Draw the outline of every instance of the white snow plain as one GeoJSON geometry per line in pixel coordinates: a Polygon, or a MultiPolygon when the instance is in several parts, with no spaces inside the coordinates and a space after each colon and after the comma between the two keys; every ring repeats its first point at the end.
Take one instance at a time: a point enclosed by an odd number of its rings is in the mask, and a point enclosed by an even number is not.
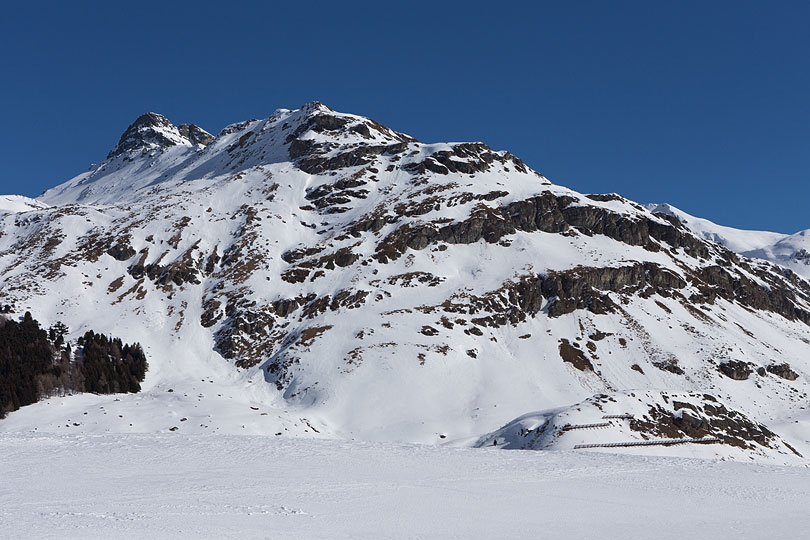
{"type": "Polygon", "coordinates": [[[76,435],[0,433],[0,538],[13,539],[319,539],[496,539],[526,537],[571,539],[801,538],[810,525],[810,468],[781,467],[731,462],[570,451],[539,452],[251,436],[156,434],[76,435]]]}

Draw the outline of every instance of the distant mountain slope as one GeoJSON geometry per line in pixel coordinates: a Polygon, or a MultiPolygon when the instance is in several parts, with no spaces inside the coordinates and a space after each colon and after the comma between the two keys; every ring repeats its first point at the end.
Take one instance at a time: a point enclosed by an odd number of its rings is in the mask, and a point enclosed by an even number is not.
{"type": "Polygon", "coordinates": [[[268,118],[232,124],[210,140],[201,128],[174,126],[162,116],[147,113],[130,126],[105,161],[39,198],[53,207],[0,217],[0,301],[33,313],[46,324],[60,318],[78,333],[88,327],[142,343],[150,363],[143,393],[113,401],[85,397],[39,404],[8,416],[0,429],[63,429],[67,419],[83,417],[76,429],[90,431],[221,431],[434,442],[476,440],[526,412],[572,405],[599,393],[614,395],[647,388],[648,408],[664,407],[661,391],[709,394],[758,423],[780,422],[797,414],[807,397],[810,361],[810,283],[766,261],[746,259],[692,231],[669,213],[654,212],[618,195],[584,195],[552,183],[507,152],[493,150],[481,143],[422,143],[361,116],[336,112],[317,102],[295,110],[279,110],[268,118]]]}
{"type": "Polygon", "coordinates": [[[786,267],[807,278],[810,278],[810,230],[807,230],[785,237],[770,245],[765,246],[743,253],[749,257],[754,257],[769,260],[786,267]]]}
{"type": "Polygon", "coordinates": [[[791,235],[761,231],[742,230],[718,225],[708,220],[692,216],[668,204],[649,204],[644,207],[653,212],[662,213],[676,217],[695,234],[708,240],[720,243],[729,249],[747,257],[764,259],[786,267],[805,277],[810,279],[810,230],[804,231],[791,235]]]}
{"type": "Polygon", "coordinates": [[[0,195],[0,213],[16,213],[47,208],[49,205],[38,200],[19,195],[0,195]]]}

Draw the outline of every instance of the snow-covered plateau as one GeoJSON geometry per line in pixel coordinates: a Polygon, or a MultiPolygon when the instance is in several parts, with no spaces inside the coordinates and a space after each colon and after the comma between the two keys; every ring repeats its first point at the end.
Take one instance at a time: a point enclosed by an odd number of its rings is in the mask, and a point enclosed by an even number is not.
{"type": "Polygon", "coordinates": [[[130,125],[104,161],[36,198],[0,197],[0,304],[14,320],[29,312],[45,327],[63,322],[71,345],[89,329],[142,344],[150,366],[140,393],[53,395],[0,419],[2,537],[83,538],[99,537],[236,538],[500,538],[538,530],[548,537],[669,537],[755,538],[802,529],[810,449],[810,235],[735,230],[687,214],[669,205],[641,205],[616,194],[582,194],[552,183],[513,155],[478,143],[423,143],[362,116],[339,113],[317,102],[226,127],[215,136],[192,124],[175,125],[159,114],[147,113],[130,125]]]}

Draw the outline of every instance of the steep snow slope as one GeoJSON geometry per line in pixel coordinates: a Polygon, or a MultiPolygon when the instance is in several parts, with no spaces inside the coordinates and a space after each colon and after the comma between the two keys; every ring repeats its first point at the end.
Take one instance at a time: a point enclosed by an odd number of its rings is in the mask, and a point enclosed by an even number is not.
{"type": "Polygon", "coordinates": [[[784,266],[805,277],[810,279],[810,230],[805,230],[783,238],[772,244],[756,249],[744,253],[745,256],[760,258],[772,261],[784,266]]]}
{"type": "Polygon", "coordinates": [[[19,195],[0,195],[0,213],[17,213],[46,208],[48,207],[48,205],[38,200],[19,195]]]}
{"type": "Polygon", "coordinates": [[[669,204],[646,204],[645,207],[652,212],[670,215],[675,217],[695,234],[709,241],[720,243],[732,251],[739,253],[744,253],[763,248],[779,241],[788,236],[784,234],[764,231],[743,230],[719,225],[709,220],[693,216],[669,204]]]}
{"type": "Polygon", "coordinates": [[[138,118],[122,135],[118,143],[110,152],[105,161],[73,179],[42,194],[38,200],[54,205],[76,203],[88,204],[117,203],[132,197],[137,198],[140,191],[169,177],[178,165],[188,160],[213,140],[212,136],[197,126],[185,124],[176,127],[164,116],[154,113],[146,113],[138,118]]]}
{"type": "Polygon", "coordinates": [[[762,231],[741,230],[718,225],[708,220],[692,216],[668,204],[649,204],[644,207],[653,212],[662,213],[676,217],[695,234],[710,241],[717,242],[738,253],[747,257],[764,259],[788,268],[806,278],[810,278],[810,230],[802,231],[792,235],[762,231]]]}
{"type": "MultiPolygon", "coordinates": [[[[600,393],[621,397],[633,389],[646,389],[644,407],[632,411],[648,423],[671,424],[662,392],[706,394],[726,404],[726,416],[739,414],[764,425],[789,421],[804,407],[810,370],[810,284],[765,261],[748,260],[694,234],[670,215],[655,213],[617,195],[584,195],[551,183],[507,152],[496,152],[481,143],[424,144],[364,117],[336,112],[317,102],[295,110],[279,110],[268,118],[231,125],[210,140],[195,126],[180,129],[154,113],[137,119],[103,163],[40,197],[54,207],[0,217],[0,300],[49,324],[62,319],[76,336],[88,328],[142,342],[151,362],[143,393],[136,396],[55,398],[14,413],[0,424],[0,430],[129,431],[242,432],[425,442],[474,441],[528,412],[568,406],[600,393]]],[[[782,443],[777,438],[770,449],[747,447],[746,456],[770,455],[781,460],[782,443]]]]}

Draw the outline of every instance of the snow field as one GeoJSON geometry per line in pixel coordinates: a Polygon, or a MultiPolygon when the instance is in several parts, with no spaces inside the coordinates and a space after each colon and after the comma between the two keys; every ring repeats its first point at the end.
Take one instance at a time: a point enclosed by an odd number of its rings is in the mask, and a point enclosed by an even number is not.
{"type": "Polygon", "coordinates": [[[188,436],[173,434],[74,436],[0,433],[0,537],[36,539],[298,539],[453,539],[534,537],[575,539],[800,538],[810,524],[810,468],[572,451],[535,452],[315,440],[280,439],[251,436],[188,436]]]}

